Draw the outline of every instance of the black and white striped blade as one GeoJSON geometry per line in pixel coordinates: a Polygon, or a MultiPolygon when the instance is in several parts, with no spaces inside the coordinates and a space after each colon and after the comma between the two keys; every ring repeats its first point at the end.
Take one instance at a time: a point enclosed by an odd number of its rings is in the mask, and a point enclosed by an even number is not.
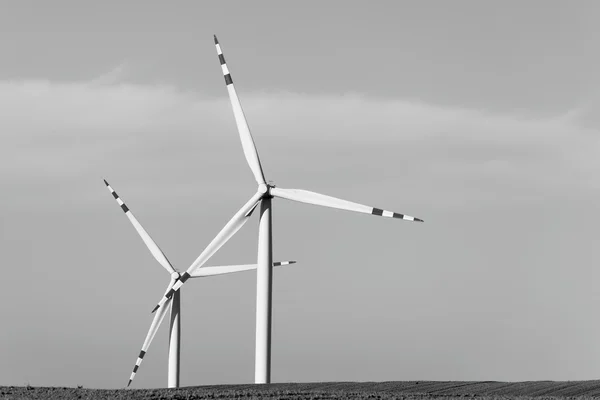
{"type": "Polygon", "coordinates": [[[149,348],[151,343],[155,336],[169,308],[168,306],[170,302],[170,299],[155,315],[140,352],[136,361],[135,365],[131,374],[128,382],[127,387],[129,387],[133,380],[149,348]]]}
{"type": "MultiPolygon", "coordinates": [[[[238,272],[253,270],[257,270],[257,264],[244,264],[242,265],[214,266],[198,268],[191,276],[193,278],[214,276],[221,275],[238,272]]],[[[277,262],[273,262],[273,267],[284,266],[294,264],[297,262],[295,261],[279,261],[277,262]]]]}
{"type": "Polygon", "coordinates": [[[284,189],[275,187],[270,190],[271,195],[277,197],[304,203],[339,209],[380,216],[401,219],[410,221],[423,222],[421,219],[406,215],[364,205],[309,191],[297,189],[284,189]]]}
{"type": "Polygon", "coordinates": [[[289,261],[281,261],[273,262],[273,267],[284,266],[294,264],[298,261],[291,260],[289,261]]]}
{"type": "Polygon", "coordinates": [[[105,179],[104,183],[128,218],[156,260],[171,274],[175,274],[177,273],[162,251],[138,221],[131,211],[121,199],[113,188],[109,184],[105,179]]]}
{"type": "Polygon", "coordinates": [[[152,312],[154,312],[162,306],[195,272],[199,268],[203,265],[248,221],[253,211],[257,206],[264,194],[260,192],[256,192],[251,198],[228,222],[205,249],[186,271],[179,278],[171,290],[163,296],[152,312]]]}
{"type": "Polygon", "coordinates": [[[235,119],[242,145],[244,153],[250,168],[258,184],[265,184],[265,178],[255,144],[248,125],[238,96],[235,89],[230,72],[228,68],[220,45],[215,34],[214,39],[217,52],[225,80],[235,119]]]}

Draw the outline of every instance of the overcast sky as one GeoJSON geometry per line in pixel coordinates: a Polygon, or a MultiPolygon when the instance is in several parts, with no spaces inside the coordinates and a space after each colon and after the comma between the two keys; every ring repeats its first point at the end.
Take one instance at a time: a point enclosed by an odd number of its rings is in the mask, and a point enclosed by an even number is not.
{"type": "MultiPolygon", "coordinates": [[[[3,260],[0,272],[0,385],[124,387],[153,316],[149,314],[170,278],[152,257],[101,181],[107,179],[178,269],[185,270],[256,188],[242,151],[211,35],[218,35],[259,152],[266,177],[282,187],[306,189],[425,219],[424,225],[274,200],[274,258],[299,260],[297,264],[274,271],[272,381],[495,380],[572,380],[597,378],[600,372],[599,261],[600,157],[599,3],[591,1],[317,2],[160,2],[0,1],[0,252],[3,260]]],[[[182,290],[182,385],[253,382],[254,376],[255,276],[254,272],[190,281],[182,290]]],[[[166,386],[167,330],[165,321],[133,383],[133,388],[166,386]]],[[[257,224],[256,216],[210,260],[209,265],[256,262],[257,224]]]]}

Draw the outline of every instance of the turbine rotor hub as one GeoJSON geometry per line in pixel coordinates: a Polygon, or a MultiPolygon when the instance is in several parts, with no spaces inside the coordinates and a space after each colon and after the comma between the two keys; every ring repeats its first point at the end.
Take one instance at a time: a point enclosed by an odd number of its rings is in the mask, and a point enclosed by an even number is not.
{"type": "Polygon", "coordinates": [[[268,193],[270,188],[271,187],[266,184],[259,184],[258,187],[258,191],[262,194],[264,195],[268,193]]]}

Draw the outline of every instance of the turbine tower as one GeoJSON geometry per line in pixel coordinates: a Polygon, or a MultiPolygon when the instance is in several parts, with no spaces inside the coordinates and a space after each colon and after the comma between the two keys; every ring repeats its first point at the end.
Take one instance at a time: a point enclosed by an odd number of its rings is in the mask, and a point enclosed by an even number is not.
{"type": "MultiPolygon", "coordinates": [[[[169,336],[168,369],[168,388],[179,388],[180,380],[180,362],[181,312],[181,291],[176,291],[154,317],[126,387],[130,386],[142,362],[144,357],[166,314],[170,301],[171,305],[169,336]]],[[[164,254],[111,186],[104,180],[105,184],[136,230],[154,257],[167,271],[171,278],[167,291],[171,289],[180,276],[164,254]]],[[[222,266],[199,268],[190,277],[195,278],[214,276],[256,269],[256,264],[222,266]]],[[[274,262],[272,266],[281,266],[293,264],[297,261],[274,262]]]]}
{"type": "Polygon", "coordinates": [[[258,186],[257,191],[223,228],[201,254],[166,293],[156,306],[153,312],[160,308],[169,301],[185,282],[222,246],[245,224],[256,207],[261,203],[258,241],[256,311],[255,384],[270,383],[272,286],[272,198],[281,198],[298,202],[379,216],[419,222],[424,222],[418,218],[356,203],[309,191],[298,189],[282,189],[266,182],[258,154],[221,48],[215,35],[214,40],[232,107],[244,154],[258,186]]]}

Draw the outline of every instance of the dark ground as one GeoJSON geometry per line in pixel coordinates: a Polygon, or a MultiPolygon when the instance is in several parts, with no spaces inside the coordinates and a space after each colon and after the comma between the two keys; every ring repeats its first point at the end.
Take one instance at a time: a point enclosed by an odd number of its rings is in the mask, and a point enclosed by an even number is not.
{"type": "Polygon", "coordinates": [[[580,381],[557,382],[553,381],[501,382],[490,381],[480,382],[442,382],[420,381],[398,382],[369,382],[365,383],[345,382],[311,383],[282,383],[267,385],[229,385],[188,387],[176,389],[124,389],[112,390],[47,387],[0,387],[0,399],[88,399],[93,400],[122,399],[274,399],[419,399],[440,398],[449,399],[458,398],[483,399],[490,400],[494,399],[561,398],[585,398],[600,397],[600,380],[580,381]]]}

